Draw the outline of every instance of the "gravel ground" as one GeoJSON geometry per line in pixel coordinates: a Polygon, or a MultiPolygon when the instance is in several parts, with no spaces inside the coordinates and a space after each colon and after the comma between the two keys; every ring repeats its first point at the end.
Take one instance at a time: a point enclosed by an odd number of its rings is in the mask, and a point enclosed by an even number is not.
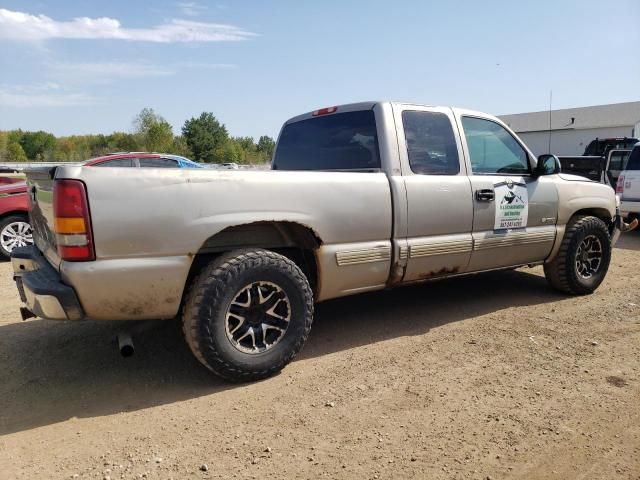
{"type": "Polygon", "coordinates": [[[332,478],[381,479],[396,478],[462,479],[473,478],[640,479],[640,232],[625,235],[615,250],[609,275],[596,294],[579,298],[559,295],[548,287],[539,268],[473,276],[327,302],[318,306],[315,326],[303,354],[276,377],[252,384],[228,385],[211,375],[193,359],[182,340],[178,322],[132,323],[59,323],[41,320],[19,321],[17,297],[8,263],[0,264],[0,478],[175,478],[332,478]],[[117,330],[136,327],[136,356],[120,359],[113,342],[117,330]]]}

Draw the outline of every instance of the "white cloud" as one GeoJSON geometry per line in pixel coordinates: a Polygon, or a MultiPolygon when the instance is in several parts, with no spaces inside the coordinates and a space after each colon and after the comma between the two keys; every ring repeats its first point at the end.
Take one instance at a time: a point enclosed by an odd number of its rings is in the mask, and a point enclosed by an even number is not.
{"type": "Polygon", "coordinates": [[[257,35],[232,25],[198,22],[178,19],[174,19],[169,22],[148,28],[126,28],[116,19],[106,17],[96,18],[81,17],[75,18],[70,21],[58,21],[44,15],[32,15],[27,13],[0,8],[0,38],[6,38],[18,40],[42,40],[58,38],[71,39],[110,39],[153,42],[159,43],[240,41],[257,35]]]}
{"type": "Polygon", "coordinates": [[[116,78],[132,78],[155,77],[171,76],[176,73],[175,69],[166,67],[140,63],[112,62],[93,62],[91,63],[54,63],[49,65],[51,75],[56,78],[62,78],[67,80],[84,81],[92,80],[107,81],[116,78]]]}
{"type": "Polygon", "coordinates": [[[228,70],[237,68],[236,64],[214,63],[183,62],[161,65],[155,65],[141,62],[137,63],[132,63],[116,61],[108,62],[72,63],[47,63],[49,77],[66,85],[91,84],[89,83],[100,84],[108,83],[114,80],[146,78],[147,77],[167,77],[176,75],[180,70],[187,69],[228,70]]]}
{"type": "Polygon", "coordinates": [[[67,93],[59,91],[59,85],[51,83],[41,85],[21,86],[8,86],[0,85],[0,105],[6,107],[16,107],[20,108],[37,107],[58,107],[81,106],[92,105],[97,103],[97,99],[89,95],[82,93],[67,93]]]}
{"type": "Polygon", "coordinates": [[[180,2],[176,4],[180,9],[183,14],[189,16],[197,16],[203,13],[207,10],[207,6],[202,5],[196,2],[180,2]]]}
{"type": "Polygon", "coordinates": [[[181,62],[177,64],[177,66],[183,68],[206,69],[225,70],[237,69],[238,65],[237,64],[219,63],[211,63],[189,62],[181,62]]]}

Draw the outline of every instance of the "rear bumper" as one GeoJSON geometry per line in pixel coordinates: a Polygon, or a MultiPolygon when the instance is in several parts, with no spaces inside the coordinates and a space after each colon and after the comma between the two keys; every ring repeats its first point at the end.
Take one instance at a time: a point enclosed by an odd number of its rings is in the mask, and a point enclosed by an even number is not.
{"type": "MultiPolygon", "coordinates": [[[[80,320],[84,318],[84,313],[74,289],[62,282],[59,274],[47,261],[35,246],[17,248],[12,252],[11,259],[14,272],[14,278],[21,299],[25,306],[27,311],[38,317],[55,320],[80,320]]],[[[29,318],[28,314],[21,309],[24,318],[29,318]]]]}
{"type": "Polygon", "coordinates": [[[640,200],[634,201],[626,200],[622,199],[620,205],[620,211],[623,216],[627,216],[632,213],[636,214],[640,213],[640,200]]]}
{"type": "Polygon", "coordinates": [[[621,211],[617,210],[611,230],[611,240],[612,246],[615,245],[619,238],[621,233],[624,233],[632,230],[636,228],[638,224],[638,220],[634,219],[631,223],[627,223],[624,221],[625,215],[621,211]]]}

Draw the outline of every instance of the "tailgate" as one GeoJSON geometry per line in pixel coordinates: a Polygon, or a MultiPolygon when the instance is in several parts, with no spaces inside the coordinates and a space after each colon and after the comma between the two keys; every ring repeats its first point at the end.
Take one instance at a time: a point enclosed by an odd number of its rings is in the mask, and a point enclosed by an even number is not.
{"type": "Polygon", "coordinates": [[[626,167],[624,172],[620,175],[624,177],[623,191],[621,196],[622,200],[631,201],[640,201],[640,145],[634,146],[634,148],[628,158],[626,167]]]}
{"type": "Polygon", "coordinates": [[[624,178],[624,189],[622,194],[621,199],[625,201],[640,201],[640,170],[628,170],[623,172],[624,178]]]}
{"type": "Polygon", "coordinates": [[[49,262],[57,269],[60,263],[60,258],[57,252],[57,247],[54,229],[53,194],[53,178],[55,174],[55,167],[43,167],[41,168],[36,168],[26,171],[27,182],[29,197],[29,212],[30,220],[33,230],[34,241],[39,250],[43,253],[49,262]]]}
{"type": "Polygon", "coordinates": [[[566,156],[560,156],[561,169],[562,173],[567,173],[582,176],[597,182],[601,182],[601,176],[604,165],[604,158],[593,156],[572,157],[566,156]]]}

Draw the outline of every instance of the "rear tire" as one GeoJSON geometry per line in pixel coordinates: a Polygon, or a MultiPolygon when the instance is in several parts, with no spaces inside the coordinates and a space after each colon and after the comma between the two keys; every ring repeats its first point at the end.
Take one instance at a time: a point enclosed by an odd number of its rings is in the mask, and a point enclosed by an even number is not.
{"type": "Polygon", "coordinates": [[[550,284],[559,291],[573,295],[580,295],[589,294],[596,290],[605,278],[611,260],[611,238],[606,224],[597,217],[589,216],[575,216],[569,222],[559,250],[555,258],[550,262],[544,265],[545,276],[550,284]]]}
{"type": "Polygon", "coordinates": [[[182,317],[185,340],[198,360],[209,369],[224,379],[235,382],[251,381],[268,377],[279,371],[291,361],[302,348],[309,334],[313,319],[313,295],[307,279],[299,268],[288,258],[267,250],[253,249],[232,251],[212,261],[193,281],[186,296],[182,317]]]}

